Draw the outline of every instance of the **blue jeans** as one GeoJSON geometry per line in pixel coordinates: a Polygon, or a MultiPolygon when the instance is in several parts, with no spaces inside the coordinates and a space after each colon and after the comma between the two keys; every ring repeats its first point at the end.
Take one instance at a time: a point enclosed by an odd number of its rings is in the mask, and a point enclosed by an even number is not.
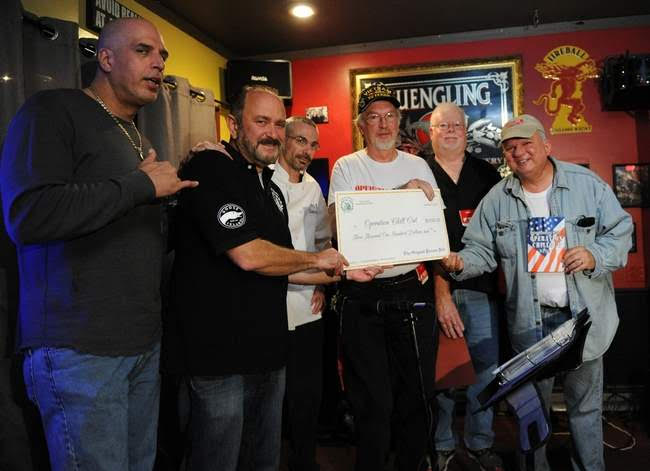
{"type": "Polygon", "coordinates": [[[152,350],[139,355],[118,357],[100,356],[82,353],[66,348],[43,347],[26,351],[23,366],[23,371],[28,396],[37,406],[41,415],[46,437],[53,471],[84,470],[102,471],[127,470],[151,470],[155,459],[160,386],[159,371],[160,344],[157,344],[152,350]]]}
{"type": "MultiPolygon", "coordinates": [[[[498,315],[496,306],[486,293],[464,289],[455,289],[452,294],[460,316],[465,326],[464,333],[477,377],[477,382],[467,388],[466,393],[467,404],[464,425],[464,441],[467,448],[477,450],[491,447],[494,440],[494,433],[492,429],[493,417],[492,409],[473,414],[480,406],[477,396],[494,377],[492,373],[498,363],[499,348],[498,335],[498,315]]],[[[456,440],[453,434],[454,400],[449,394],[443,393],[437,395],[438,407],[438,420],[435,436],[435,446],[437,450],[453,450],[456,446],[456,440]]]]}
{"type": "MultiPolygon", "coordinates": [[[[603,386],[603,363],[601,358],[585,362],[576,370],[570,371],[557,377],[563,384],[570,433],[572,438],[573,448],[571,459],[572,469],[576,471],[586,470],[591,471],[604,471],[605,467],[603,447],[602,414],[603,386]]],[[[543,332],[545,336],[549,334],[567,320],[571,319],[571,314],[562,310],[542,307],[543,332]]],[[[552,390],[555,378],[550,378],[536,382],[546,408],[550,411],[552,390]]],[[[550,471],[546,455],[546,445],[534,452],[535,471],[550,471]]],[[[526,470],[524,456],[519,456],[519,466],[521,470],[526,470]]]]}
{"type": "Polygon", "coordinates": [[[280,460],[282,408],[285,385],[285,368],[266,373],[201,377],[197,376],[189,378],[191,408],[189,428],[190,443],[186,460],[189,471],[213,470],[218,471],[277,471],[280,460]]]}

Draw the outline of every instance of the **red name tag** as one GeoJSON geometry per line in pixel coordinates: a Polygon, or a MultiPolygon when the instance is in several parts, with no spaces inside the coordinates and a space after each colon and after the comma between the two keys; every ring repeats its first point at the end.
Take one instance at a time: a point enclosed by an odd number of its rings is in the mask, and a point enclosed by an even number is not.
{"type": "Polygon", "coordinates": [[[424,263],[420,263],[416,268],[418,279],[421,283],[421,284],[425,284],[428,279],[428,273],[426,267],[424,263]]]}
{"type": "Polygon", "coordinates": [[[459,210],[459,214],[461,222],[463,226],[467,226],[475,210],[473,209],[462,209],[464,210],[459,210]]]}

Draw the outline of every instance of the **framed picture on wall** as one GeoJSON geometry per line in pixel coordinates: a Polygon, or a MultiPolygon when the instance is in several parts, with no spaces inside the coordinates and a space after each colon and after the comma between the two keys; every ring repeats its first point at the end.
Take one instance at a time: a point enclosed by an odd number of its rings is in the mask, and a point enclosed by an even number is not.
{"type": "MultiPolygon", "coordinates": [[[[429,122],[432,110],[440,103],[451,101],[460,106],[468,116],[467,131],[468,151],[475,156],[484,159],[497,166],[502,163],[502,153],[499,145],[501,128],[511,118],[523,113],[523,93],[521,57],[506,57],[449,63],[436,63],[394,66],[369,69],[354,69],[350,71],[353,111],[353,115],[356,119],[359,93],[364,88],[375,82],[381,82],[395,91],[401,104],[402,120],[400,126],[399,149],[427,158],[432,154],[429,136],[429,122]]],[[[362,137],[356,126],[353,133],[355,151],[365,146],[362,137]]]]}
{"type": "Polygon", "coordinates": [[[629,164],[621,164],[613,165],[613,175],[614,191],[616,196],[623,207],[650,207],[650,164],[640,163],[633,163],[629,164]]]}
{"type": "Polygon", "coordinates": [[[630,253],[636,253],[637,251],[637,243],[636,228],[636,224],[637,223],[633,222],[633,230],[631,236],[632,242],[631,246],[629,250],[630,253]]]}

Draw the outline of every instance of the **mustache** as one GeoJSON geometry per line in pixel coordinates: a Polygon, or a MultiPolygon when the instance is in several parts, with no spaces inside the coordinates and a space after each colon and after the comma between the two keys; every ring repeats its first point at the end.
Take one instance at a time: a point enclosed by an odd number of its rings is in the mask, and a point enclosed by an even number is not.
{"type": "Polygon", "coordinates": [[[270,137],[268,137],[258,141],[257,145],[270,145],[278,147],[280,147],[282,143],[278,140],[270,137]]]}

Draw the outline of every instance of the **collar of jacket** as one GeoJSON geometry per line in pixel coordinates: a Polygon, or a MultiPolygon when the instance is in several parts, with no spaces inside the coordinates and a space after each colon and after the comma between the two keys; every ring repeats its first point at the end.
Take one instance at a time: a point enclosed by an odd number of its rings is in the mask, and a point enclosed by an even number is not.
{"type": "MultiPolygon", "coordinates": [[[[550,156],[548,157],[554,168],[554,173],[552,185],[552,188],[563,188],[568,189],[570,188],[567,181],[566,175],[563,168],[563,163],[550,156]]],[[[514,173],[508,177],[503,189],[507,193],[517,197],[524,198],[523,187],[519,178],[519,177],[514,173]]]]}
{"type": "MultiPolygon", "coordinates": [[[[227,151],[235,162],[244,167],[245,167],[248,172],[253,174],[257,176],[258,174],[257,167],[246,159],[239,151],[235,145],[231,142],[222,141],[221,143],[225,146],[227,151]]],[[[268,188],[268,182],[270,181],[274,171],[267,166],[262,169],[262,178],[264,189],[268,188]]]]}

